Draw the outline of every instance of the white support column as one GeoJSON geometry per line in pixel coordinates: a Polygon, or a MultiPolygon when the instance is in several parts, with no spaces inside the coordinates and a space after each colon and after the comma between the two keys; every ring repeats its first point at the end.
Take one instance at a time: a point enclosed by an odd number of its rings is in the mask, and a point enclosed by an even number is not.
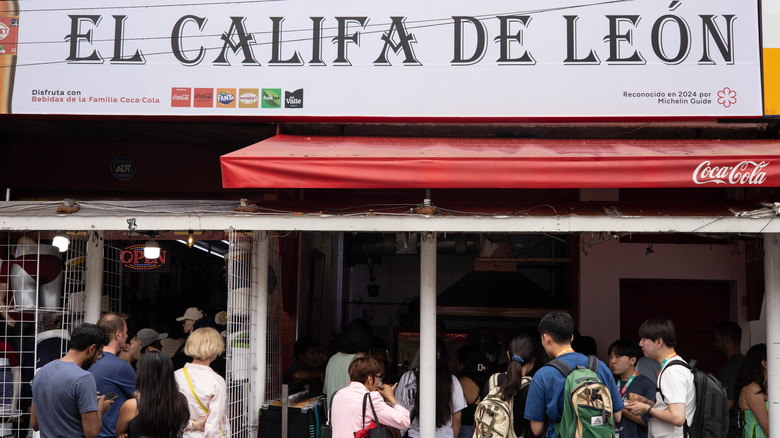
{"type": "Polygon", "coordinates": [[[434,438],[436,429],[435,420],[436,385],[436,307],[437,255],[436,251],[437,243],[436,233],[424,231],[421,235],[420,306],[420,380],[418,384],[420,406],[418,406],[420,430],[420,438],[434,438]]]}
{"type": "Polygon", "coordinates": [[[88,236],[86,251],[85,308],[84,322],[91,323],[96,323],[101,316],[101,310],[104,268],[104,243],[102,231],[91,231],[88,236]]]}
{"type": "Polygon", "coordinates": [[[769,423],[769,430],[774,431],[780,430],[780,234],[764,234],[764,243],[765,294],[767,342],[767,380],[769,423]]]}
{"type": "Polygon", "coordinates": [[[267,355],[268,292],[268,279],[269,273],[268,269],[269,257],[269,233],[265,231],[254,232],[253,241],[253,250],[251,280],[251,299],[250,308],[254,308],[255,312],[252,318],[256,325],[256,332],[255,359],[254,378],[251,383],[254,405],[251,409],[251,425],[257,425],[258,421],[257,415],[265,399],[265,391],[267,379],[267,369],[266,365],[267,355]]]}

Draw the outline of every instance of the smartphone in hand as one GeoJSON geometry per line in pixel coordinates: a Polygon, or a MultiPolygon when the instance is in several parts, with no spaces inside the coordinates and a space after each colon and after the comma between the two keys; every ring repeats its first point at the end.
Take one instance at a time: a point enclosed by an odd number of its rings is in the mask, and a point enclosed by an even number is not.
{"type": "Polygon", "coordinates": [[[118,394],[111,392],[105,394],[105,400],[113,400],[117,398],[118,396],[118,394]]]}

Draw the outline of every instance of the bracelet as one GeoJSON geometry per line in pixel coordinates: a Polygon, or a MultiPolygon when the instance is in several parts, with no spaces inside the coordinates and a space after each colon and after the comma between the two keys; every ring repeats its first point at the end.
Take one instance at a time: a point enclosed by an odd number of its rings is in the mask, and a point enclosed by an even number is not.
{"type": "Polygon", "coordinates": [[[648,417],[653,418],[652,413],[653,412],[651,412],[653,408],[651,407],[649,407],[645,415],[650,416],[648,417]]]}

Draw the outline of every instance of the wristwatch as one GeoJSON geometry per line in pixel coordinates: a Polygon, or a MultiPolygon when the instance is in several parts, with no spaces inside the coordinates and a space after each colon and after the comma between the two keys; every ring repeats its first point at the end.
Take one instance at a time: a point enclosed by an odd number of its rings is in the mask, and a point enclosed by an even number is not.
{"type": "Polygon", "coordinates": [[[646,415],[651,418],[653,418],[652,416],[652,412],[651,412],[653,408],[651,407],[649,407],[648,410],[647,410],[645,415],[646,415]]]}

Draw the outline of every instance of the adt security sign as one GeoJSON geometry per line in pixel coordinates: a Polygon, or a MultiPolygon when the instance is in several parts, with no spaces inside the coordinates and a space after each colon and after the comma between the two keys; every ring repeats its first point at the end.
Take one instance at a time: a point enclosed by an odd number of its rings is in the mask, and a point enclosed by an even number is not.
{"type": "Polygon", "coordinates": [[[129,180],[135,175],[136,171],[135,163],[130,159],[126,157],[117,157],[112,160],[111,165],[111,174],[119,180],[129,180]]]}

